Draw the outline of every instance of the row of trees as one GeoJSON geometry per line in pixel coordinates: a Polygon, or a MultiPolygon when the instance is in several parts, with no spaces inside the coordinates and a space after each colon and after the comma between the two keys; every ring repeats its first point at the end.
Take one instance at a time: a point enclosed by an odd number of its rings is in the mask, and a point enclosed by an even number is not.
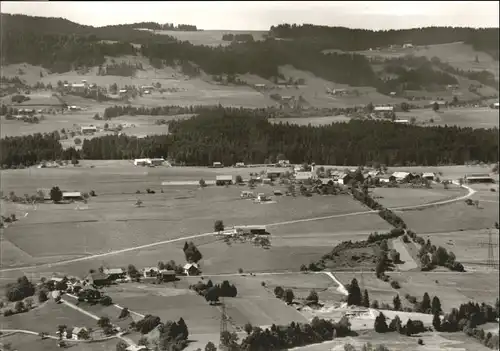
{"type": "Polygon", "coordinates": [[[475,49],[482,50],[498,50],[498,42],[499,28],[478,29],[455,27],[432,27],[397,30],[384,30],[378,31],[359,29],[353,29],[342,27],[333,27],[308,24],[301,25],[291,24],[281,24],[270,28],[270,35],[279,38],[283,38],[299,40],[314,40],[320,43],[328,49],[338,49],[347,51],[366,50],[370,48],[385,47],[392,45],[402,45],[408,43],[415,45],[426,45],[450,43],[464,41],[474,46],[475,49]]]}

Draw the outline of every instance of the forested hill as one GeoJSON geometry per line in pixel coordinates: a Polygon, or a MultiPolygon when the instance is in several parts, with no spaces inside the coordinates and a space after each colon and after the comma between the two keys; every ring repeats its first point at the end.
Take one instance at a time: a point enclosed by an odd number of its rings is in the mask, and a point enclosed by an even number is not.
{"type": "Polygon", "coordinates": [[[456,27],[433,27],[397,30],[378,31],[358,29],[352,29],[344,27],[337,27],[321,26],[309,24],[299,25],[282,24],[270,27],[269,36],[286,39],[314,41],[331,49],[336,49],[347,51],[366,50],[370,48],[381,47],[386,47],[390,45],[401,45],[406,43],[410,43],[414,45],[423,45],[442,44],[456,42],[464,42],[472,45],[475,49],[485,51],[490,50],[494,50],[498,51],[499,41],[499,28],[488,28],[480,29],[456,27]]]}
{"type": "Polygon", "coordinates": [[[111,135],[84,140],[81,152],[71,148],[63,151],[57,140],[57,132],[49,136],[27,136],[1,139],[0,165],[5,168],[22,165],[26,166],[52,158],[77,157],[88,159],[128,159],[144,157],[168,157],[188,165],[208,166],[217,161],[230,165],[240,162],[259,164],[275,161],[278,154],[283,155],[293,163],[312,162],[319,164],[344,165],[367,165],[374,161],[388,166],[405,165],[416,165],[463,164],[467,161],[474,160],[490,163],[498,161],[498,129],[480,129],[449,127],[423,127],[386,122],[353,120],[348,123],[339,123],[328,126],[314,127],[270,123],[253,110],[217,107],[200,109],[199,115],[190,119],[170,122],[171,135],[157,135],[139,138],[122,135],[111,135]]]}

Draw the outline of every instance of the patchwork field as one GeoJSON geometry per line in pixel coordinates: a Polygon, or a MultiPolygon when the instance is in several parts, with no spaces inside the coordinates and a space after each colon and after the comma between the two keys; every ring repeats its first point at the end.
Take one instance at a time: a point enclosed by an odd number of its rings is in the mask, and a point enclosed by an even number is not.
{"type": "Polygon", "coordinates": [[[225,34],[231,34],[235,35],[240,34],[251,34],[256,41],[264,39],[264,35],[267,34],[267,31],[243,31],[221,30],[214,30],[192,31],[177,31],[161,30],[157,30],[153,32],[158,35],[168,35],[176,38],[182,41],[187,41],[194,45],[198,45],[217,46],[221,45],[223,46],[228,45],[232,42],[222,40],[222,36],[225,34]]]}
{"type": "Polygon", "coordinates": [[[411,206],[448,200],[462,196],[468,193],[466,190],[456,185],[450,185],[448,189],[444,189],[443,185],[439,184],[432,184],[432,189],[418,188],[376,188],[372,189],[372,196],[375,196],[376,200],[384,206],[389,208],[411,206]]]}

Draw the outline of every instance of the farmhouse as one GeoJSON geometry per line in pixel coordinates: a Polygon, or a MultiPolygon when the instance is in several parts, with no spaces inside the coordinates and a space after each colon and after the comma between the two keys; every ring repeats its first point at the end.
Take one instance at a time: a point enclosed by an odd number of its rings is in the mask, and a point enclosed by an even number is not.
{"type": "Polygon", "coordinates": [[[427,172],[422,174],[422,178],[425,179],[433,181],[435,177],[435,174],[433,173],[427,172]]]}
{"type": "Polygon", "coordinates": [[[110,269],[104,269],[103,273],[109,276],[109,280],[116,280],[125,278],[126,272],[121,268],[112,268],[110,269]]]}
{"type": "Polygon", "coordinates": [[[396,179],[393,175],[389,175],[385,174],[378,177],[380,183],[388,183],[396,181],[396,179]]]}
{"type": "Polygon", "coordinates": [[[290,161],[288,160],[278,160],[278,164],[283,167],[288,166],[290,165],[290,161]]]}
{"type": "Polygon", "coordinates": [[[254,87],[258,89],[264,89],[266,88],[266,84],[254,84],[254,87]]]}
{"type": "Polygon", "coordinates": [[[107,274],[101,273],[97,272],[99,273],[91,273],[87,276],[85,280],[90,284],[92,284],[98,286],[104,286],[109,284],[109,278],[107,274]]]}
{"type": "Polygon", "coordinates": [[[212,167],[215,168],[223,168],[223,166],[221,162],[213,162],[213,163],[212,167]]]}
{"type": "Polygon", "coordinates": [[[270,199],[263,193],[259,193],[257,196],[257,202],[263,202],[270,201],[270,199]]]}
{"type": "Polygon", "coordinates": [[[152,86],[141,86],[141,88],[140,88],[143,92],[146,91],[150,91],[154,90],[154,87],[152,86]]]}
{"type": "Polygon", "coordinates": [[[194,263],[186,263],[183,268],[186,275],[191,276],[199,275],[201,272],[199,268],[198,264],[194,263]]]}
{"type": "Polygon", "coordinates": [[[65,200],[82,200],[83,198],[81,192],[63,192],[62,195],[62,199],[65,200]]]}
{"type": "Polygon", "coordinates": [[[134,161],[134,165],[137,166],[145,166],[149,164],[150,160],[148,159],[135,159],[134,161]]]}
{"type": "Polygon", "coordinates": [[[147,267],[143,269],[143,274],[144,278],[150,278],[157,277],[160,271],[157,267],[147,267]]]}
{"type": "Polygon", "coordinates": [[[236,226],[232,229],[234,229],[234,234],[239,235],[267,235],[271,234],[267,232],[266,227],[267,226],[257,225],[249,225],[245,226],[236,226]]]}
{"type": "Polygon", "coordinates": [[[500,104],[498,103],[500,102],[497,102],[493,103],[493,108],[495,109],[499,109],[500,104]]]}
{"type": "Polygon", "coordinates": [[[97,132],[97,127],[93,126],[82,126],[81,129],[81,133],[84,134],[92,134],[96,132],[97,132]]]}
{"type": "Polygon", "coordinates": [[[494,181],[492,177],[487,174],[471,174],[469,175],[465,175],[464,180],[468,183],[494,183],[494,181]]]}
{"type": "Polygon", "coordinates": [[[157,166],[161,165],[166,161],[162,158],[145,158],[143,159],[135,159],[134,161],[134,165],[137,166],[157,166]]]}
{"type": "Polygon", "coordinates": [[[164,269],[159,271],[157,277],[162,281],[167,282],[171,281],[175,281],[176,277],[176,273],[174,270],[170,270],[164,269]]]}
{"type": "Polygon", "coordinates": [[[216,185],[221,186],[225,185],[229,185],[233,184],[233,176],[231,175],[217,175],[216,178],[216,185]]]}
{"type": "Polygon", "coordinates": [[[413,48],[413,45],[410,43],[405,43],[404,45],[403,43],[403,48],[413,48]]]}
{"type": "Polygon", "coordinates": [[[87,89],[87,84],[83,83],[74,83],[70,85],[70,91],[74,92],[81,93],[85,92],[86,87],[87,89]]]}
{"type": "Polygon", "coordinates": [[[410,173],[406,172],[395,172],[391,175],[399,182],[403,182],[408,180],[410,176],[410,173]]]}
{"type": "Polygon", "coordinates": [[[242,162],[238,162],[234,165],[236,166],[234,167],[241,168],[245,167],[245,164],[242,162]]]}
{"type": "Polygon", "coordinates": [[[272,180],[279,178],[280,176],[284,174],[285,171],[281,169],[277,168],[270,168],[266,170],[266,177],[272,180]]]}
{"type": "Polygon", "coordinates": [[[393,123],[405,124],[409,124],[409,120],[405,119],[397,119],[393,121],[395,122],[393,123]]]}
{"type": "Polygon", "coordinates": [[[367,175],[368,176],[374,178],[372,177],[376,177],[384,173],[380,172],[382,171],[376,170],[372,170],[368,172],[367,175]]]}
{"type": "Polygon", "coordinates": [[[434,101],[430,101],[428,106],[426,107],[432,107],[436,102],[441,108],[441,106],[445,106],[447,103],[446,101],[438,100],[434,101]]]}
{"type": "Polygon", "coordinates": [[[392,106],[375,106],[373,111],[376,112],[392,112],[394,109],[394,107],[392,106]]]}
{"type": "Polygon", "coordinates": [[[88,330],[84,327],[74,327],[71,332],[71,339],[76,340],[81,340],[85,338],[84,335],[88,335],[88,330]]]}

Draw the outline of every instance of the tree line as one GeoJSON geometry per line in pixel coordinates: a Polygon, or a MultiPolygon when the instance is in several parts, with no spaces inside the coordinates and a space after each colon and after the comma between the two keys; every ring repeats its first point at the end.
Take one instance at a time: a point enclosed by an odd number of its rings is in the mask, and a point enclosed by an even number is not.
{"type": "Polygon", "coordinates": [[[175,25],[174,23],[168,23],[162,24],[155,22],[136,22],[138,23],[127,24],[122,26],[134,29],[144,29],[157,30],[180,31],[198,31],[197,27],[196,25],[182,24],[175,25]]]}
{"type": "Polygon", "coordinates": [[[263,164],[265,160],[282,154],[293,163],[300,164],[304,162],[321,164],[348,165],[365,165],[374,161],[388,166],[415,165],[432,166],[444,164],[462,164],[470,160],[479,160],[487,163],[498,162],[498,129],[476,129],[445,126],[429,127],[396,124],[388,122],[352,120],[348,122],[316,127],[287,124],[272,124],[265,118],[243,109],[217,107],[189,119],[170,121],[169,126],[170,135],[153,135],[143,138],[124,135],[111,135],[84,140],[81,152],[71,148],[63,151],[56,134],[9,137],[0,140],[2,151],[0,162],[6,168],[22,165],[28,166],[45,160],[68,159],[129,159],[145,157],[168,157],[177,162],[195,166],[208,166],[216,162],[231,165],[241,161],[250,164],[263,164]]]}
{"type": "Polygon", "coordinates": [[[450,43],[463,41],[471,45],[477,50],[496,50],[498,53],[498,44],[499,28],[482,28],[478,29],[459,27],[434,27],[394,30],[382,30],[378,31],[361,29],[352,29],[344,27],[335,27],[307,24],[302,25],[290,24],[282,24],[270,27],[269,35],[273,37],[300,40],[315,40],[330,49],[337,49],[348,51],[366,50],[370,48],[382,47],[386,47],[390,45],[402,45],[408,43],[415,45],[429,45],[450,43]]]}

